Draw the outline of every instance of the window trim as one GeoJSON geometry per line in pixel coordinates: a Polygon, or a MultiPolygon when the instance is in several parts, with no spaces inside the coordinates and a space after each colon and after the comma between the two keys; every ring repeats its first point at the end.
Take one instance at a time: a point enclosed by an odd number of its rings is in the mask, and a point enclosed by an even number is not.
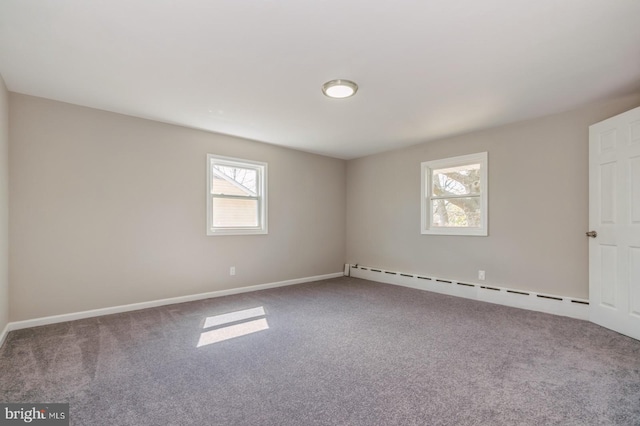
{"type": "MultiPolygon", "coordinates": [[[[481,236],[488,236],[488,152],[481,152],[473,154],[421,162],[421,234],[438,235],[481,236]],[[432,199],[441,198],[432,196],[431,189],[432,170],[437,169],[461,166],[480,163],[480,210],[481,214],[480,227],[432,227],[433,209],[432,199]]],[[[457,198],[455,196],[443,198],[457,198]]]]}
{"type": "Polygon", "coordinates": [[[206,219],[206,230],[207,236],[236,235],[257,235],[268,234],[267,219],[267,163],[237,158],[211,154],[207,154],[207,168],[206,203],[207,208],[206,219]],[[258,201],[259,209],[259,225],[255,227],[217,228],[213,226],[213,197],[212,191],[213,164],[218,164],[226,166],[257,170],[257,193],[255,197],[232,196],[232,195],[220,197],[220,198],[226,198],[254,199],[258,201]]]}

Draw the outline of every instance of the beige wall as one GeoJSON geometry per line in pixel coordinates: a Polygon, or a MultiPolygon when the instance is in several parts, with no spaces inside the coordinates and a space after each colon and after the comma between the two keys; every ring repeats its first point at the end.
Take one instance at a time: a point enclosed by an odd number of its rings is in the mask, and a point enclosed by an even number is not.
{"type": "Polygon", "coordinates": [[[584,234],[588,229],[588,126],[604,119],[640,105],[640,94],[584,107],[578,110],[406,148],[347,162],[347,261],[396,271],[429,274],[445,278],[477,282],[478,269],[486,270],[486,284],[581,298],[588,298],[588,280],[587,239],[584,234]],[[489,151],[489,237],[434,236],[420,234],[420,162],[473,153],[489,151]]]}
{"type": "Polygon", "coordinates": [[[8,199],[9,183],[8,184],[9,174],[8,152],[9,144],[9,95],[2,77],[0,75],[0,333],[4,330],[8,322],[9,316],[9,286],[8,281],[9,277],[8,264],[8,239],[9,233],[8,226],[8,215],[9,203],[8,199]]]}
{"type": "Polygon", "coordinates": [[[22,95],[10,93],[10,196],[10,300],[12,321],[312,276],[342,271],[345,255],[345,161],[338,160],[269,145],[22,95]],[[206,237],[205,183],[207,153],[268,162],[269,235],[206,237]],[[229,276],[230,266],[236,266],[237,276],[229,276]]]}
{"type": "Polygon", "coordinates": [[[7,208],[11,219],[9,265],[0,252],[0,330],[7,322],[7,296],[11,309],[9,320],[13,321],[338,272],[345,261],[400,271],[413,272],[475,282],[478,268],[487,270],[487,284],[575,297],[588,298],[587,249],[587,126],[640,105],[640,94],[587,106],[578,110],[349,161],[343,161],[254,142],[7,92],[3,84],[0,88],[0,250],[7,250],[7,208]],[[420,162],[482,151],[489,151],[490,206],[489,237],[464,237],[421,235],[419,231],[420,162]],[[205,236],[205,186],[206,152],[269,162],[269,234],[265,236],[205,236]],[[8,138],[11,143],[8,185],[6,161],[8,138]],[[237,276],[229,276],[229,266],[236,266],[237,276]],[[10,287],[7,295],[7,266],[10,270],[10,287]],[[7,184],[12,201],[9,207],[6,190],[7,184]]]}

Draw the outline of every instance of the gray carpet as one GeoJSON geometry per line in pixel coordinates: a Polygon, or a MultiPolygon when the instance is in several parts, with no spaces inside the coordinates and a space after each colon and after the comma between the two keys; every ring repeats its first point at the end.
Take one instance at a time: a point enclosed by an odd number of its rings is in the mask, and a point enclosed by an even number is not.
{"type": "Polygon", "coordinates": [[[3,402],[69,402],[72,425],[609,425],[640,425],[640,342],[587,322],[351,278],[330,280],[71,322],[11,332],[0,352],[0,397],[3,402]],[[203,333],[209,338],[257,323],[268,324],[268,329],[197,347],[203,333]],[[203,328],[207,317],[262,307],[265,314],[203,328]]]}

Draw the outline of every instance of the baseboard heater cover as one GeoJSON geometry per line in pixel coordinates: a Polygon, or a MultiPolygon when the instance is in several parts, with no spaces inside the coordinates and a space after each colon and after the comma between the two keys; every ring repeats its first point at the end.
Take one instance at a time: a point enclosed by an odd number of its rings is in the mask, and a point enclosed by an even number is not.
{"type": "Polygon", "coordinates": [[[584,320],[588,320],[589,314],[589,301],[587,300],[513,289],[467,282],[459,282],[455,280],[396,271],[389,271],[376,267],[356,265],[350,265],[350,276],[380,282],[408,287],[492,303],[575,318],[584,320]]]}
{"type": "Polygon", "coordinates": [[[351,266],[350,264],[345,264],[344,267],[344,276],[350,276],[350,272],[351,266]]]}

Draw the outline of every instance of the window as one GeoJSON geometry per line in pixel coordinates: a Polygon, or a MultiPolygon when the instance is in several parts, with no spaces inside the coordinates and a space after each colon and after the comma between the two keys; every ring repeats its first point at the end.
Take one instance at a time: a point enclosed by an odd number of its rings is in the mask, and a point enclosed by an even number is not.
{"type": "Polygon", "coordinates": [[[207,154],[207,235],[224,235],[267,234],[267,164],[259,162],[219,156],[207,154]]]}
{"type": "Polygon", "coordinates": [[[422,163],[421,210],[421,234],[458,235],[488,236],[488,187],[487,174],[488,157],[487,152],[424,162],[422,163]]]}

